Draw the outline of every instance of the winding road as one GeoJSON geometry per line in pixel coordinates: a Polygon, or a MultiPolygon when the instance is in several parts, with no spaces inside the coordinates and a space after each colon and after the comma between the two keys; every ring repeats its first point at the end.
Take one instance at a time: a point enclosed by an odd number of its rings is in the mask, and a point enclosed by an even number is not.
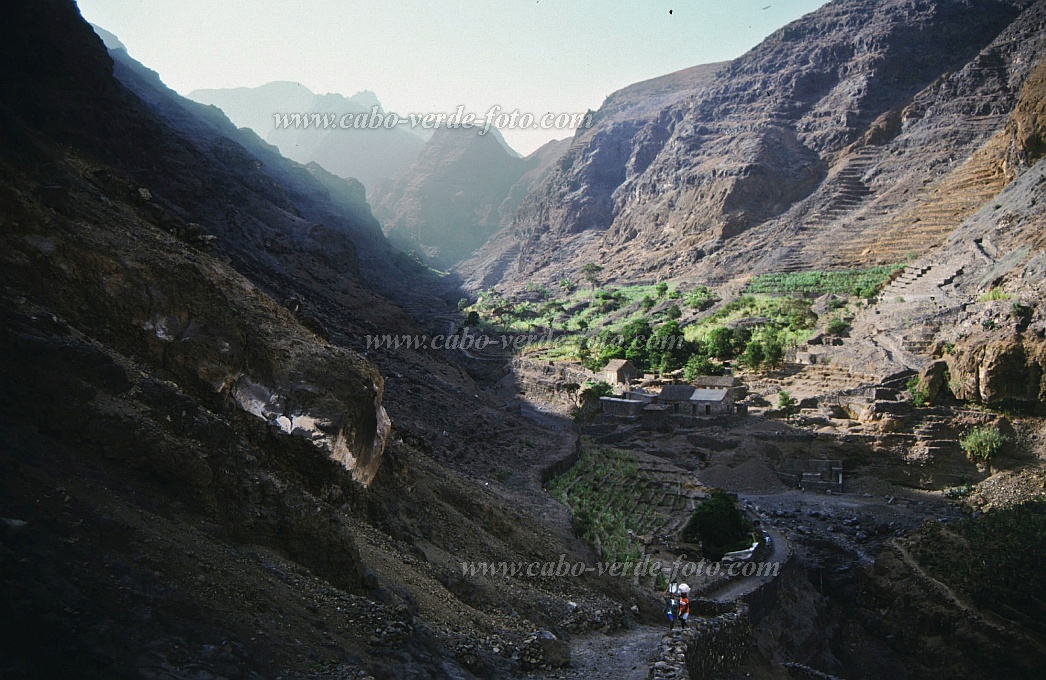
{"type": "MultiPolygon", "coordinates": [[[[553,671],[545,677],[570,678],[611,678],[629,680],[644,680],[648,677],[651,667],[658,659],[661,642],[667,630],[665,626],[637,625],[630,629],[608,634],[596,633],[575,637],[571,642],[571,668],[553,671]]],[[[736,577],[702,597],[720,603],[734,602],[774,579],[776,575],[736,577]]],[[[765,537],[769,537],[771,552],[760,562],[776,562],[783,565],[790,557],[791,547],[784,535],[764,522],[762,528],[765,537]]]]}

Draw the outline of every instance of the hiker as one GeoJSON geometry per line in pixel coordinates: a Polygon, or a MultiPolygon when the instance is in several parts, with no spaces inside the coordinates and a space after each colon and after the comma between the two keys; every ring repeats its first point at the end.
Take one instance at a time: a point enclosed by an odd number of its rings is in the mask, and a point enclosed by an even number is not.
{"type": "Polygon", "coordinates": [[[663,595],[664,611],[670,626],[670,631],[674,630],[675,620],[679,612],[678,590],[676,584],[673,583],[668,586],[663,595]]]}
{"type": "Polygon", "coordinates": [[[684,583],[679,587],[678,614],[678,618],[680,622],[681,628],[686,628],[690,610],[689,593],[690,589],[688,585],[684,583]]]}

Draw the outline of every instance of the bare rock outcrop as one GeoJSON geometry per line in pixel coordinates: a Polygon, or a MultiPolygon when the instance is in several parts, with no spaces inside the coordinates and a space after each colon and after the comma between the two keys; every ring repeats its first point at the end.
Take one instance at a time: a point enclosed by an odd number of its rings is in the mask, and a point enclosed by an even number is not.
{"type": "Polygon", "coordinates": [[[1046,342],[1032,334],[1011,333],[1000,337],[986,333],[973,336],[959,343],[953,354],[947,357],[950,376],[950,386],[956,397],[990,405],[1016,404],[1035,409],[1041,409],[1046,399],[1046,342]]]}

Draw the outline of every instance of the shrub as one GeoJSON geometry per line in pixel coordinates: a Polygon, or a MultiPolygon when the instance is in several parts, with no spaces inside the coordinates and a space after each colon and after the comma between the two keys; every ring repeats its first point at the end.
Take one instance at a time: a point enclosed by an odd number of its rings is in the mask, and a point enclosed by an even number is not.
{"type": "Polygon", "coordinates": [[[707,376],[722,375],[724,372],[721,366],[711,361],[707,356],[700,354],[693,354],[688,360],[684,367],[684,379],[691,382],[700,376],[707,376]]]}
{"type": "Polygon", "coordinates": [[[734,356],[731,330],[725,327],[720,326],[715,328],[708,334],[707,341],[708,347],[711,355],[719,359],[729,359],[734,356]]]}
{"type": "Polygon", "coordinates": [[[613,290],[605,290],[597,292],[594,296],[593,308],[596,312],[604,314],[610,313],[620,308],[624,296],[619,291],[613,290]]]}
{"type": "Polygon", "coordinates": [[[753,370],[758,370],[767,358],[762,343],[758,341],[750,341],[741,357],[743,364],[753,370]]]}
{"type": "Polygon", "coordinates": [[[763,347],[765,364],[769,367],[774,369],[780,366],[784,358],[784,349],[779,338],[775,335],[764,338],[763,347]]]}
{"type": "Polygon", "coordinates": [[[797,404],[796,400],[786,391],[782,390],[778,392],[778,408],[781,410],[786,410],[793,407],[797,404]]]}
{"type": "Polygon", "coordinates": [[[1010,296],[1004,291],[996,287],[991,289],[979,297],[977,301],[984,302],[1009,300],[1010,296]]]}
{"type": "Polygon", "coordinates": [[[1017,324],[1017,330],[1022,331],[1026,329],[1032,318],[1034,310],[1030,307],[1021,303],[1020,301],[1014,301],[1011,305],[1011,313],[1017,324]]]}
{"type": "Polygon", "coordinates": [[[985,463],[991,460],[1001,449],[1007,440],[1006,436],[1001,433],[998,428],[991,426],[979,426],[973,428],[960,438],[960,446],[970,460],[980,463],[985,463]]]}
{"type": "Polygon", "coordinates": [[[684,301],[687,306],[696,309],[701,309],[706,303],[715,298],[711,290],[704,286],[699,286],[685,295],[684,301]]]}
{"type": "Polygon", "coordinates": [[[830,320],[826,327],[826,333],[838,336],[842,335],[848,331],[850,327],[850,325],[842,319],[837,317],[830,320]]]}
{"type": "Polygon", "coordinates": [[[906,382],[906,387],[912,397],[912,404],[917,407],[923,407],[928,405],[929,399],[929,393],[927,389],[922,386],[919,376],[913,376],[906,382]]]}
{"type": "Polygon", "coordinates": [[[670,320],[678,319],[682,316],[682,312],[680,308],[677,304],[672,304],[666,311],[666,318],[670,320]]]}
{"type": "Polygon", "coordinates": [[[751,542],[753,528],[751,522],[737,507],[734,498],[722,491],[714,491],[709,498],[702,502],[691,516],[683,531],[683,539],[692,542],[701,541],[703,557],[713,561],[721,560],[725,553],[748,548],[751,542]]]}
{"type": "Polygon", "coordinates": [[[580,272],[585,280],[595,289],[599,282],[598,276],[603,270],[603,266],[590,262],[581,267],[580,272]]]}

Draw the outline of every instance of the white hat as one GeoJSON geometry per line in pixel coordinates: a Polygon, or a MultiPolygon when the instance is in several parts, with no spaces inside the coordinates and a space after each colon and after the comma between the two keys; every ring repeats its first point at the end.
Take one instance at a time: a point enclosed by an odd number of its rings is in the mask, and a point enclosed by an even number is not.
{"type": "Polygon", "coordinates": [[[683,593],[689,593],[690,591],[690,587],[688,584],[684,583],[679,586],[679,591],[683,593]]]}

